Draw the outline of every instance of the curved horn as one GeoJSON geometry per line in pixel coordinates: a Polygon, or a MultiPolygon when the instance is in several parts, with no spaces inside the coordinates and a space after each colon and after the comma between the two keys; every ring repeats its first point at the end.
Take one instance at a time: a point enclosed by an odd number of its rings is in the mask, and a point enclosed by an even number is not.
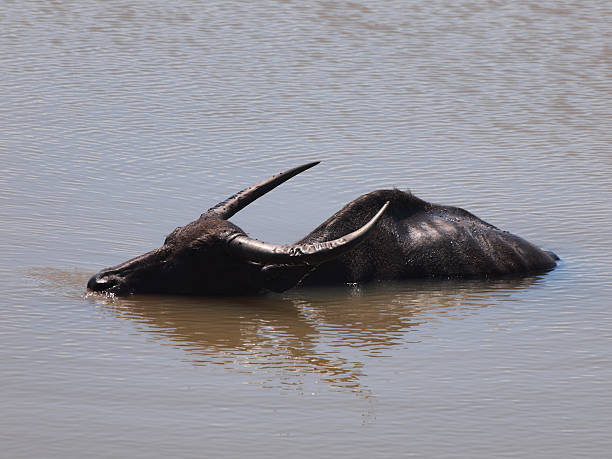
{"type": "Polygon", "coordinates": [[[241,257],[257,262],[273,264],[301,264],[316,265],[339,256],[362,242],[388,207],[390,201],[387,201],[370,221],[357,230],[342,237],[331,241],[319,242],[305,244],[283,245],[270,244],[250,238],[245,235],[237,235],[231,238],[228,242],[231,251],[241,257]]]}
{"type": "Polygon", "coordinates": [[[318,164],[319,160],[291,169],[268,178],[239,192],[222,202],[207,211],[217,213],[222,219],[228,219],[245,207],[257,199],[289,179],[302,172],[318,164]]]}

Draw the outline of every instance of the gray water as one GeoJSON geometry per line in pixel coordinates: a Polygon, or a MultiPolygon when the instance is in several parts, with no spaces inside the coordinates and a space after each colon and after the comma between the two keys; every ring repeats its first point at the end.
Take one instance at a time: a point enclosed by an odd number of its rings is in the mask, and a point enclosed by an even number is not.
{"type": "Polygon", "coordinates": [[[0,456],[9,458],[154,457],[451,457],[608,458],[612,449],[612,265],[610,245],[612,182],[612,5],[608,1],[262,2],[138,2],[85,0],[0,2],[0,428],[0,456]],[[407,188],[423,199],[464,207],[480,217],[561,255],[560,267],[548,274],[519,280],[410,282],[296,290],[253,298],[216,299],[140,296],[118,299],[86,295],[85,284],[90,274],[159,246],[168,233],[235,192],[270,175],[315,159],[323,163],[291,180],[231,219],[254,237],[281,244],[299,239],[352,199],[376,188],[407,188]]]}

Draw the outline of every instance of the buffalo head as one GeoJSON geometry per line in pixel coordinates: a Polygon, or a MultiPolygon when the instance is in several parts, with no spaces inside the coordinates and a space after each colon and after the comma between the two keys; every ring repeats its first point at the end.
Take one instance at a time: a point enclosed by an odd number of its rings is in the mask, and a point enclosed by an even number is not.
{"type": "Polygon", "coordinates": [[[240,228],[228,221],[233,215],[261,196],[292,177],[319,163],[313,162],[287,171],[267,179],[240,192],[210,209],[197,220],[176,229],[166,238],[163,245],[159,248],[114,267],[102,270],[90,279],[87,286],[90,291],[119,295],[146,293],[209,295],[251,294],[264,290],[282,291],[293,286],[318,265],[341,255],[363,241],[387,207],[387,203],[362,227],[340,238],[323,242],[280,245],[266,243],[250,238],[240,228]]]}

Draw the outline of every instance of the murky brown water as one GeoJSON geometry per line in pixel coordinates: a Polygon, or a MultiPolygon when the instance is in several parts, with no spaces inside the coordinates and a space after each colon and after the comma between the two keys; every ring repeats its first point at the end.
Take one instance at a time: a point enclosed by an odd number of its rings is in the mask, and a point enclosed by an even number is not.
{"type": "Polygon", "coordinates": [[[612,446],[612,267],[610,244],[612,181],[612,9],[609,2],[255,2],[129,2],[88,0],[77,2],[0,2],[0,275],[1,457],[8,457],[428,457],[608,457],[612,446]],[[91,273],[158,246],[169,232],[240,189],[274,173],[316,159],[324,161],[239,213],[233,221],[256,237],[275,242],[295,241],[357,195],[382,187],[409,188],[421,198],[464,207],[484,219],[558,253],[564,261],[548,275],[511,281],[415,282],[294,290],[281,295],[217,299],[138,296],[121,300],[85,295],[84,285],[91,273]]]}

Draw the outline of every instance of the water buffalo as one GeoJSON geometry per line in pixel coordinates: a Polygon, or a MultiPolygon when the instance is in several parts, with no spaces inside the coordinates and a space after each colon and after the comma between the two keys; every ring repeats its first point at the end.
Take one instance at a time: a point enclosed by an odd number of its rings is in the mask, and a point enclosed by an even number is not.
{"type": "Polygon", "coordinates": [[[415,278],[493,277],[541,272],[552,269],[558,259],[553,253],[542,250],[525,240],[489,224],[460,208],[428,203],[407,192],[395,189],[374,191],[358,198],[345,206],[303,239],[291,245],[276,245],[253,239],[228,219],[258,198],[292,177],[319,163],[313,162],[292,169],[267,179],[240,192],[210,209],[194,221],[173,231],[159,248],[114,267],[102,270],[90,279],[87,286],[90,291],[119,295],[142,293],[209,295],[253,294],[264,291],[280,292],[297,285],[318,285],[415,278]]]}

